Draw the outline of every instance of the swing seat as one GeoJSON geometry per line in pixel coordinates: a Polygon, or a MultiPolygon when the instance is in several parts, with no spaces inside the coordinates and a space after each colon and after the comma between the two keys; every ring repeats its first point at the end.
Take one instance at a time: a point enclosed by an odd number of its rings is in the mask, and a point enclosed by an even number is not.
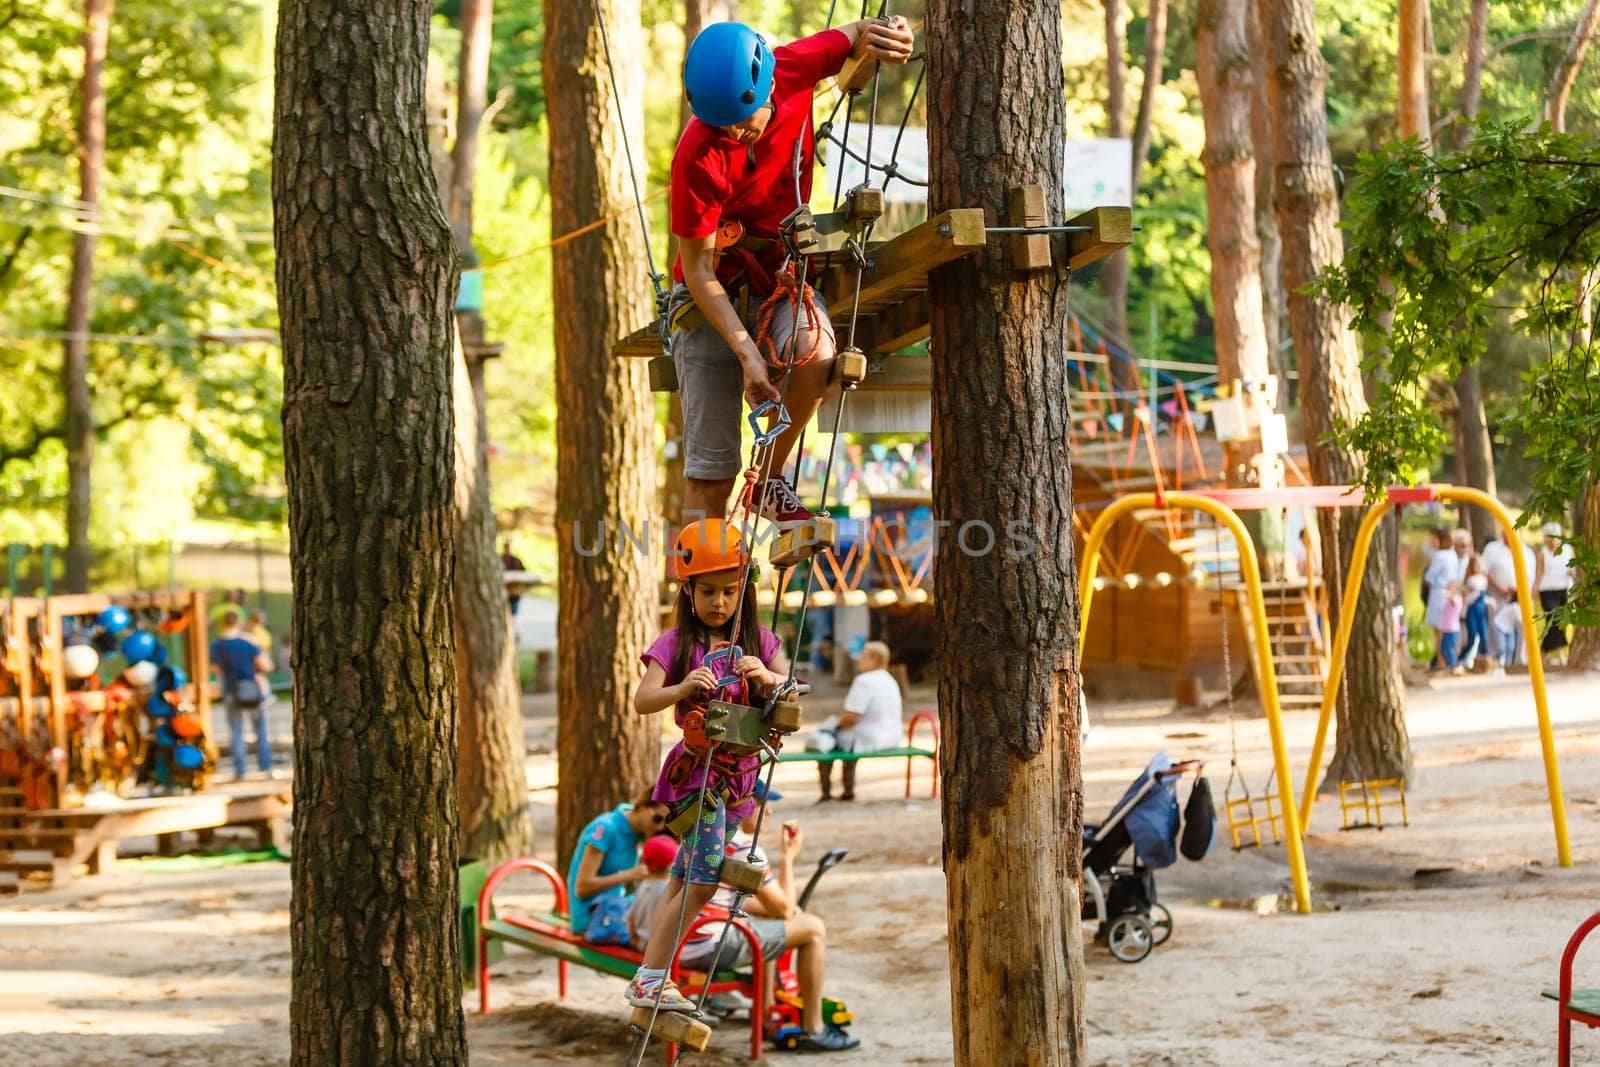
{"type": "Polygon", "coordinates": [[[1248,796],[1238,799],[1225,799],[1225,813],[1234,852],[1248,848],[1265,846],[1262,830],[1264,824],[1271,837],[1271,844],[1280,844],[1282,840],[1282,812],[1278,808],[1276,794],[1268,793],[1261,798],[1265,813],[1259,817],[1256,813],[1254,799],[1248,796]]]}
{"type": "Polygon", "coordinates": [[[1397,804],[1400,811],[1400,826],[1410,826],[1405,794],[1404,780],[1399,778],[1341,780],[1338,787],[1343,830],[1384,829],[1384,809],[1386,805],[1392,810],[1397,804]]]}

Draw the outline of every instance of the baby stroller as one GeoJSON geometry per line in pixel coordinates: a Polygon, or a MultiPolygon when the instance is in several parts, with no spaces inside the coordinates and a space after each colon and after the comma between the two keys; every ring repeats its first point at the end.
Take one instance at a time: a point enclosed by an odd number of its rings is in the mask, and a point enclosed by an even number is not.
{"type": "Polygon", "coordinates": [[[1103,823],[1084,826],[1084,883],[1083,920],[1097,920],[1096,942],[1104,943],[1118,961],[1135,964],[1171,937],[1172,914],[1158,902],[1153,870],[1173,865],[1179,852],[1197,862],[1208,853],[1215,836],[1215,815],[1208,782],[1198,775],[1204,764],[1196,759],[1172,765],[1165,753],[1158,753],[1124,794],[1103,823]],[[1182,818],[1182,844],[1175,781],[1191,771],[1197,776],[1182,818]],[[1131,867],[1121,864],[1130,847],[1134,853],[1131,867]]]}

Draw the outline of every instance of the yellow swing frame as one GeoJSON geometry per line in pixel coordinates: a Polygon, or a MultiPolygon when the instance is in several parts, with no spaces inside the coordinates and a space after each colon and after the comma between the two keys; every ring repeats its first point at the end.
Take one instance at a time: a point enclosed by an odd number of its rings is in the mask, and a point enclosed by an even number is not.
{"type": "MultiPolygon", "coordinates": [[[[1492,514],[1513,543],[1519,543],[1512,518],[1498,500],[1477,489],[1447,485],[1430,485],[1410,488],[1389,488],[1385,499],[1370,506],[1359,528],[1346,581],[1339,622],[1330,656],[1330,669],[1322,700],[1299,812],[1301,825],[1309,820],[1316,798],[1316,789],[1334,704],[1341,683],[1367,556],[1381,520],[1397,505],[1443,501],[1478,506],[1492,514]]],[[[1559,867],[1573,866],[1559,769],[1542,663],[1537,655],[1529,655],[1529,669],[1559,867]]],[[[1395,798],[1381,798],[1381,787],[1399,785],[1396,779],[1381,779],[1352,783],[1340,782],[1340,803],[1347,827],[1350,811],[1359,808],[1376,827],[1382,827],[1382,805],[1395,803],[1395,798]]],[[[1536,634],[1528,572],[1523,552],[1511,552],[1524,635],[1536,634]]],[[[1403,820],[1409,822],[1402,785],[1398,797],[1403,820]]]]}

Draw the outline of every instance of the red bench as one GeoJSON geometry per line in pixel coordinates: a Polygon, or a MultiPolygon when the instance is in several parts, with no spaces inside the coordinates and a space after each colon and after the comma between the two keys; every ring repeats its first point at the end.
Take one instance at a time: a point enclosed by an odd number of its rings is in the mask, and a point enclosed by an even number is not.
{"type": "MultiPolygon", "coordinates": [[[[559,996],[566,997],[569,963],[630,980],[643,959],[641,953],[629,947],[589,944],[567,926],[568,898],[566,883],[551,865],[529,856],[506,860],[491,872],[480,891],[477,904],[477,951],[480,1012],[490,1013],[488,945],[492,940],[516,945],[558,960],[559,996]],[[502,915],[491,919],[494,892],[508,876],[522,870],[537,871],[548,880],[555,894],[554,911],[523,916],[502,915]]],[[[733,918],[730,925],[751,945],[752,963],[749,974],[720,969],[710,980],[710,994],[738,991],[751,1000],[750,1059],[760,1059],[767,1011],[765,982],[760,979],[766,962],[757,935],[743,918],[733,918]]],[[[708,975],[682,967],[678,961],[685,943],[702,925],[729,920],[725,912],[708,908],[691,922],[672,957],[671,972],[680,989],[688,996],[696,997],[708,981],[708,975]]],[[[669,1045],[668,1064],[676,1060],[676,1046],[669,1045]]]]}
{"type": "Polygon", "coordinates": [[[1557,1002],[1559,1007],[1558,1040],[1558,1062],[1561,1067],[1571,1067],[1570,1027],[1573,1022],[1578,1022],[1590,1028],[1600,1027],[1600,989],[1587,989],[1573,990],[1572,985],[1572,964],[1579,948],[1590,932],[1600,925],[1600,911],[1581,923],[1567,943],[1561,958],[1558,989],[1545,989],[1541,995],[1557,1002]]]}

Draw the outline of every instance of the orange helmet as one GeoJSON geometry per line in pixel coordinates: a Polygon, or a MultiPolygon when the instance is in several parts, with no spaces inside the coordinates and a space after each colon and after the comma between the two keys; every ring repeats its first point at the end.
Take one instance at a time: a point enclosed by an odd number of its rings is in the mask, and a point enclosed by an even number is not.
{"type": "Polygon", "coordinates": [[[698,575],[739,568],[744,564],[746,558],[742,548],[740,531],[736,526],[721,519],[705,519],[690,524],[681,531],[676,540],[676,572],[680,581],[698,575]]]}

